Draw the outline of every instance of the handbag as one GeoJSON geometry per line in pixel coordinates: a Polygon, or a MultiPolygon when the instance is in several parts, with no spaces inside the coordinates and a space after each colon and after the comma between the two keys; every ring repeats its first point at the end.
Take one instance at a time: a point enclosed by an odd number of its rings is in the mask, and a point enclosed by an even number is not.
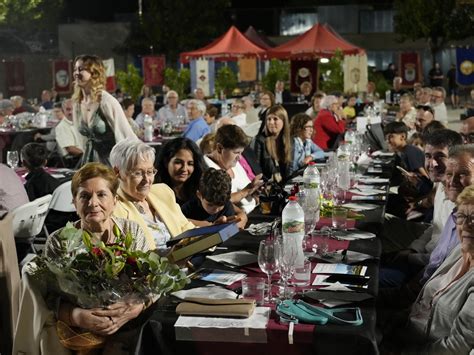
{"type": "Polygon", "coordinates": [[[277,306],[276,312],[280,317],[280,321],[284,323],[291,323],[298,324],[299,322],[313,324],[323,325],[328,323],[328,322],[336,324],[357,326],[363,324],[363,320],[360,309],[359,307],[346,308],[330,309],[314,306],[301,300],[285,300],[277,306]],[[350,320],[344,319],[337,315],[350,313],[354,315],[354,319],[350,320]]]}

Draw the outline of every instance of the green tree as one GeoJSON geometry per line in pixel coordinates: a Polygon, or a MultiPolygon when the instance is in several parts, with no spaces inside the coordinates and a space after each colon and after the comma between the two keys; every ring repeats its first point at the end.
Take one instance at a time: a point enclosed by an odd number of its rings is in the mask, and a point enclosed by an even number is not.
{"type": "Polygon", "coordinates": [[[142,17],[132,24],[131,31],[129,36],[122,47],[116,49],[121,53],[141,54],[156,53],[165,54],[170,63],[175,63],[181,52],[194,50],[205,45],[223,33],[226,27],[222,18],[225,9],[230,6],[230,0],[152,0],[144,2],[143,13],[142,17]]]}
{"type": "Polygon", "coordinates": [[[164,80],[165,84],[171,88],[171,89],[176,91],[181,98],[184,98],[189,91],[190,87],[190,79],[191,77],[190,70],[185,68],[178,71],[172,68],[168,67],[164,69],[164,80]]]}
{"type": "Polygon", "coordinates": [[[219,68],[215,79],[215,89],[218,94],[222,90],[226,96],[231,96],[233,91],[237,86],[237,76],[228,66],[224,66],[219,68]]]}
{"type": "Polygon", "coordinates": [[[26,32],[34,32],[40,30],[44,30],[56,32],[60,17],[64,8],[64,0],[2,0],[0,3],[0,23],[6,27],[13,28],[26,32]]]}
{"type": "Polygon", "coordinates": [[[138,69],[132,64],[128,64],[127,71],[117,71],[116,74],[118,84],[124,93],[126,93],[130,95],[133,101],[137,100],[140,94],[143,83],[143,79],[140,75],[138,69]]]}
{"type": "Polygon", "coordinates": [[[290,61],[283,61],[276,59],[271,59],[268,71],[262,80],[263,85],[265,89],[273,92],[275,88],[275,85],[278,80],[281,80],[287,83],[289,79],[290,67],[290,61]]]}
{"type": "Polygon", "coordinates": [[[337,50],[332,58],[330,58],[328,63],[319,63],[319,71],[323,75],[324,80],[318,84],[321,90],[327,93],[334,91],[344,91],[344,84],[343,61],[344,57],[341,51],[337,50]]]}
{"type": "Polygon", "coordinates": [[[395,11],[394,24],[395,32],[400,36],[400,40],[404,41],[408,39],[413,40],[425,39],[428,47],[431,53],[433,65],[436,60],[436,54],[450,41],[464,39],[472,35],[474,16],[473,6],[466,3],[462,4],[460,1],[452,0],[395,0],[395,11]]]}

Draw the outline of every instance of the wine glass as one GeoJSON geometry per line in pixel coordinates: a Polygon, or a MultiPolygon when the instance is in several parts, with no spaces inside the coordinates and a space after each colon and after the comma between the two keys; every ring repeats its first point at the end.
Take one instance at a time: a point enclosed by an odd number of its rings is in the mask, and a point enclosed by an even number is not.
{"type": "Polygon", "coordinates": [[[337,169],[338,175],[338,186],[343,192],[342,197],[342,201],[340,202],[344,203],[346,199],[346,191],[350,189],[351,185],[350,176],[350,162],[348,161],[340,161],[339,160],[337,169]]]}
{"type": "Polygon", "coordinates": [[[284,241],[284,240],[280,243],[279,264],[280,274],[284,284],[283,293],[282,298],[285,300],[289,298],[288,286],[288,282],[291,278],[294,272],[295,268],[295,262],[297,254],[296,244],[292,241],[284,241]]]}
{"type": "Polygon", "coordinates": [[[260,268],[263,272],[267,274],[268,280],[268,291],[266,299],[266,302],[270,303],[272,301],[271,292],[271,279],[272,275],[278,271],[279,267],[279,259],[280,247],[278,242],[275,238],[270,239],[262,240],[259,245],[258,258],[258,263],[260,268]]]}
{"type": "Polygon", "coordinates": [[[7,163],[10,167],[14,169],[18,167],[19,161],[19,155],[18,151],[8,151],[7,154],[7,163]]]}

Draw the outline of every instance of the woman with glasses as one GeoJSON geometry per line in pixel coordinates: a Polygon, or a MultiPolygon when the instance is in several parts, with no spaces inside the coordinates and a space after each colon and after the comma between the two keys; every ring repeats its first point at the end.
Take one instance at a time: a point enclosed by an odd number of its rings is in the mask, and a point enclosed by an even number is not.
{"type": "Polygon", "coordinates": [[[244,103],[242,99],[235,99],[232,105],[231,116],[231,117],[237,126],[242,127],[246,126],[247,124],[246,114],[244,111],[245,107],[244,103]]]}
{"type": "Polygon", "coordinates": [[[460,243],[449,255],[427,282],[421,291],[411,309],[407,332],[398,333],[405,338],[395,337],[396,346],[403,344],[406,352],[420,354],[469,354],[474,347],[474,204],[474,186],[470,185],[463,190],[456,200],[457,210],[453,217],[456,226],[456,230],[460,243]]]}
{"type": "Polygon", "coordinates": [[[324,151],[311,140],[314,131],[313,122],[310,116],[305,113],[299,113],[292,117],[291,121],[290,132],[293,144],[292,147],[292,156],[293,158],[289,168],[289,175],[316,159],[320,159],[324,158],[324,151]]]}
{"type": "Polygon", "coordinates": [[[324,150],[329,150],[336,149],[339,141],[344,133],[346,128],[344,119],[342,118],[343,114],[342,109],[336,96],[329,95],[324,97],[321,103],[321,108],[314,122],[314,128],[315,130],[313,140],[318,146],[324,150]]]}
{"type": "Polygon", "coordinates": [[[185,218],[176,202],[173,190],[165,184],[153,184],[157,171],[154,167],[155,153],[153,148],[140,141],[124,140],[114,146],[110,154],[110,161],[119,179],[119,188],[117,192],[118,202],[113,215],[137,222],[145,233],[148,242],[163,255],[167,254],[166,242],[172,238],[195,226],[185,218]]]}

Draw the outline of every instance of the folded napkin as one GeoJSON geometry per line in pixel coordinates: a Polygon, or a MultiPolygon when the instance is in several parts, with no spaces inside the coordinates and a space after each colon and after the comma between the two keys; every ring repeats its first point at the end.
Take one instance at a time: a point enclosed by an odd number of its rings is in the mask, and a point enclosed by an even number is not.
{"type": "Polygon", "coordinates": [[[273,222],[263,222],[256,224],[252,224],[246,229],[250,234],[255,235],[266,235],[270,233],[272,226],[273,222]]]}
{"type": "Polygon", "coordinates": [[[255,309],[255,300],[247,299],[215,299],[197,298],[191,297],[193,298],[187,298],[186,301],[179,304],[176,309],[176,313],[180,315],[195,316],[229,317],[243,318],[247,318],[251,316],[255,309]]]}

